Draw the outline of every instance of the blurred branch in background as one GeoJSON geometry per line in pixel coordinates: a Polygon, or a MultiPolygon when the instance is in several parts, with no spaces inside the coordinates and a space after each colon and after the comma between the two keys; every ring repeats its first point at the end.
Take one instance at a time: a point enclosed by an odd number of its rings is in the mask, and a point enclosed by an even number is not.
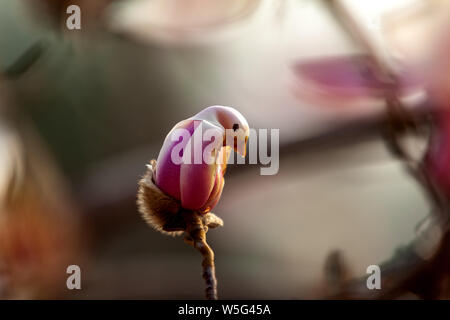
{"type": "MultiPolygon", "coordinates": [[[[360,280],[350,281],[348,286],[342,286],[339,291],[330,296],[334,298],[380,298],[389,299],[401,297],[410,292],[426,299],[447,298],[450,294],[447,283],[450,272],[450,261],[447,257],[450,244],[449,211],[448,201],[433,181],[424,154],[414,158],[404,146],[403,135],[416,135],[416,138],[428,140],[427,134],[431,131],[431,120],[424,123],[429,127],[424,130],[415,122],[399,99],[398,79],[386,60],[387,58],[380,57],[379,52],[365,32],[365,28],[359,25],[353,17],[350,11],[341,2],[329,0],[330,8],[337,18],[348,31],[365,49],[373,57],[380,79],[386,79],[385,95],[388,119],[388,126],[386,132],[386,142],[391,149],[404,163],[409,172],[422,186],[432,206],[432,215],[420,224],[418,236],[410,245],[398,250],[392,258],[380,266],[383,275],[382,282],[382,291],[367,291],[366,278],[360,280]]],[[[429,98],[426,107],[429,112],[435,109],[433,100],[429,98]]],[[[430,120],[432,115],[424,114],[430,120]]]]}

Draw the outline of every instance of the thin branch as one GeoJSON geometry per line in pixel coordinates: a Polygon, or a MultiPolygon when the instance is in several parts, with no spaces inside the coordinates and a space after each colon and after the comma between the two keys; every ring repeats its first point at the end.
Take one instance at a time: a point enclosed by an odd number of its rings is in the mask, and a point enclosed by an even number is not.
{"type": "Polygon", "coordinates": [[[207,300],[218,300],[217,291],[217,280],[215,274],[214,252],[213,251],[206,241],[206,234],[209,228],[204,223],[204,221],[200,215],[191,211],[185,211],[184,216],[186,224],[186,233],[185,242],[199,251],[203,258],[202,265],[203,270],[202,274],[206,287],[205,292],[207,300]]]}

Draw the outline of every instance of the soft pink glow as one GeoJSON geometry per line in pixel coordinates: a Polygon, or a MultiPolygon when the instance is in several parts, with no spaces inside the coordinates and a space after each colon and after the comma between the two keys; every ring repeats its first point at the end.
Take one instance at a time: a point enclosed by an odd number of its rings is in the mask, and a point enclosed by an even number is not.
{"type": "MultiPolygon", "coordinates": [[[[306,90],[298,90],[304,92],[308,91],[309,98],[315,100],[320,105],[324,104],[333,106],[337,105],[339,106],[346,102],[350,105],[352,101],[359,100],[366,98],[382,98],[387,94],[385,90],[390,88],[391,84],[380,78],[376,71],[375,66],[367,55],[362,55],[341,56],[317,59],[305,62],[301,62],[297,63],[293,66],[294,72],[298,80],[298,87],[304,86],[306,90]]],[[[398,89],[399,95],[408,94],[419,88],[423,85],[422,81],[417,77],[404,70],[400,70],[397,75],[399,85],[398,89]]],[[[358,107],[365,107],[362,104],[358,107]]]]}

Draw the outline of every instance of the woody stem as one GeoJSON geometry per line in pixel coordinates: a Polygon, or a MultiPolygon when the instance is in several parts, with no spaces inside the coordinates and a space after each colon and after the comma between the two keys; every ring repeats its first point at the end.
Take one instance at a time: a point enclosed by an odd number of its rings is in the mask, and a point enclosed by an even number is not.
{"type": "Polygon", "coordinates": [[[210,246],[206,243],[206,234],[208,227],[204,225],[202,220],[198,214],[194,212],[185,215],[187,240],[185,241],[199,251],[203,258],[202,264],[203,272],[203,276],[206,286],[205,292],[207,300],[217,300],[217,280],[215,274],[214,253],[210,246]]]}

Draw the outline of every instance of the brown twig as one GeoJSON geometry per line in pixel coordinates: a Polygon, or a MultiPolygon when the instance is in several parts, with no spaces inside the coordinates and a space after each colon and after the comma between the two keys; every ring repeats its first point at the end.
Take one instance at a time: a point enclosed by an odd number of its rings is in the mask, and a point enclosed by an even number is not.
{"type": "Polygon", "coordinates": [[[203,271],[202,275],[205,281],[206,287],[205,292],[207,300],[217,300],[217,280],[215,274],[214,252],[213,251],[206,241],[206,234],[208,230],[208,227],[205,223],[200,214],[190,211],[185,211],[183,214],[186,225],[186,231],[185,242],[199,251],[203,258],[202,265],[203,271]]]}

